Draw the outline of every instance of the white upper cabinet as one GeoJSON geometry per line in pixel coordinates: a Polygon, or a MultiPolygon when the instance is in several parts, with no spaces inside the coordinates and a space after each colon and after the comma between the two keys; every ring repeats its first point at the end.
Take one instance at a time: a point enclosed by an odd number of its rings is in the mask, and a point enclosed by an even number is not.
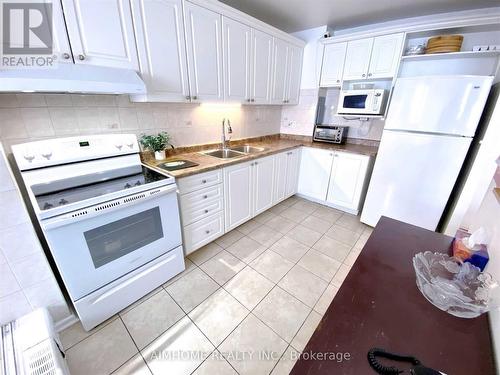
{"type": "Polygon", "coordinates": [[[187,45],[188,66],[189,70],[190,93],[192,101],[219,101],[223,100],[223,84],[221,20],[222,16],[218,13],[186,1],[185,4],[185,14],[187,45]]]}
{"type": "Polygon", "coordinates": [[[285,100],[286,104],[298,104],[299,100],[302,67],[303,55],[303,49],[297,46],[289,45],[288,61],[287,66],[288,70],[286,80],[286,95],[285,100]]]}
{"type": "Polygon", "coordinates": [[[251,90],[251,94],[250,101],[256,104],[264,104],[269,103],[270,98],[272,63],[273,39],[270,35],[255,29],[252,29],[252,39],[251,41],[252,57],[251,82],[250,88],[251,90]]]}
{"type": "Polygon", "coordinates": [[[305,147],[302,150],[298,187],[298,193],[302,194],[309,197],[320,200],[326,200],[331,169],[333,158],[333,152],[327,150],[305,147]]]}
{"type": "Polygon", "coordinates": [[[368,156],[348,153],[336,152],[334,156],[329,186],[328,190],[327,201],[338,208],[342,208],[357,214],[365,181],[370,158],[368,156]]]}
{"type": "Polygon", "coordinates": [[[267,156],[269,157],[260,158],[253,162],[253,195],[254,193],[253,202],[253,216],[257,215],[273,206],[273,197],[275,178],[275,165],[274,156],[267,156]]]}
{"type": "Polygon", "coordinates": [[[184,102],[189,101],[189,90],[183,19],[182,8],[182,0],[132,0],[132,9],[137,41],[140,69],[141,75],[147,86],[147,95],[134,96],[132,100],[149,101],[161,101],[184,102]]]}
{"type": "Polygon", "coordinates": [[[325,46],[324,50],[321,74],[320,85],[323,87],[340,86],[342,79],[343,70],[347,47],[347,42],[331,44],[325,46]]]}
{"type": "Polygon", "coordinates": [[[271,94],[271,104],[283,104],[286,100],[286,91],[287,87],[286,82],[288,70],[289,52],[289,45],[288,43],[277,38],[274,38],[273,43],[273,61],[272,66],[273,68],[271,94]]]}
{"type": "Polygon", "coordinates": [[[68,34],[75,62],[78,63],[138,70],[138,62],[130,4],[129,0],[101,1],[69,0],[62,0],[68,34]]]}
{"type": "Polygon", "coordinates": [[[250,66],[251,62],[251,28],[241,23],[223,16],[223,40],[224,62],[224,84],[225,100],[229,101],[250,102],[250,76],[251,70],[250,66]]]}
{"type": "Polygon", "coordinates": [[[376,37],[374,39],[368,74],[368,78],[390,78],[394,76],[399,63],[404,37],[404,33],[400,33],[398,34],[394,34],[376,37]]]}
{"type": "MultiPolygon", "coordinates": [[[[377,78],[391,78],[396,75],[396,71],[400,57],[404,38],[404,33],[386,35],[347,42],[343,75],[343,80],[353,80],[377,78]]],[[[328,47],[337,45],[334,44],[325,46],[324,61],[328,58],[331,60],[335,58],[328,49],[328,47]]],[[[330,61],[329,66],[335,66],[330,61]]],[[[339,60],[337,64],[341,64],[339,60]]],[[[323,73],[322,75],[322,83],[323,81],[323,73]]]]}
{"type": "Polygon", "coordinates": [[[373,38],[368,38],[349,42],[347,45],[343,75],[343,80],[350,80],[363,79],[367,77],[373,42],[373,38]]]}

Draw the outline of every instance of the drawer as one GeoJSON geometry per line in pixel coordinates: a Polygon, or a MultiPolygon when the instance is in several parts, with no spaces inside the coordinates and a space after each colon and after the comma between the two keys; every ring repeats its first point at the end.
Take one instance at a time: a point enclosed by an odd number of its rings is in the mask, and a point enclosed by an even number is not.
{"type": "Polygon", "coordinates": [[[203,206],[209,202],[214,200],[223,198],[223,184],[218,184],[216,185],[199,190],[186,194],[180,195],[180,201],[181,209],[187,211],[191,209],[203,206]]]}
{"type": "Polygon", "coordinates": [[[184,246],[186,254],[187,255],[224,234],[224,225],[223,212],[218,213],[194,223],[183,227],[184,241],[184,246]]]}
{"type": "Polygon", "coordinates": [[[181,194],[186,194],[199,189],[218,184],[222,182],[222,169],[212,171],[203,173],[187,177],[176,179],[180,195],[181,194]]]}

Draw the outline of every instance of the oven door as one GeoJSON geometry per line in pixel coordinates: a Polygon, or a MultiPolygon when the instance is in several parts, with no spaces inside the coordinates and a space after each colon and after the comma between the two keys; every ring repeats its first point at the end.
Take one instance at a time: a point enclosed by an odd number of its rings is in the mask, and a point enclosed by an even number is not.
{"type": "Polygon", "coordinates": [[[338,114],[371,114],[373,111],[373,93],[366,91],[360,91],[359,93],[345,92],[340,95],[338,109],[338,114]]]}
{"type": "Polygon", "coordinates": [[[41,224],[58,268],[73,300],[77,300],[177,247],[181,245],[181,232],[175,184],[164,187],[118,199],[50,219],[42,220],[41,224]]]}

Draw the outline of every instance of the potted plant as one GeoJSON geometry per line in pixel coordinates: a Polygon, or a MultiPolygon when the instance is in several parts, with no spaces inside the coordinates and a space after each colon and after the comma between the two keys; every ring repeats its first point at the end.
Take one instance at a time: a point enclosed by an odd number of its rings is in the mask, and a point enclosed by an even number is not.
{"type": "Polygon", "coordinates": [[[147,135],[145,134],[141,135],[140,140],[141,145],[146,149],[153,151],[155,156],[155,160],[162,160],[166,158],[165,148],[168,146],[174,147],[169,143],[170,139],[170,135],[166,132],[161,132],[156,135],[147,135]]]}

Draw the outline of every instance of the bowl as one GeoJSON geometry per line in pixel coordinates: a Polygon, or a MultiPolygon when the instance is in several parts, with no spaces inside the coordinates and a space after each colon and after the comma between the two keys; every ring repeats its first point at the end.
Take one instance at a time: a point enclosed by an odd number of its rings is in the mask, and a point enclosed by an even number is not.
{"type": "Polygon", "coordinates": [[[413,264],[415,270],[417,287],[427,300],[435,306],[452,315],[463,318],[473,318],[499,306],[498,299],[498,283],[489,273],[481,272],[479,268],[467,262],[462,262],[456,258],[440,253],[427,252],[415,254],[413,264]]]}

